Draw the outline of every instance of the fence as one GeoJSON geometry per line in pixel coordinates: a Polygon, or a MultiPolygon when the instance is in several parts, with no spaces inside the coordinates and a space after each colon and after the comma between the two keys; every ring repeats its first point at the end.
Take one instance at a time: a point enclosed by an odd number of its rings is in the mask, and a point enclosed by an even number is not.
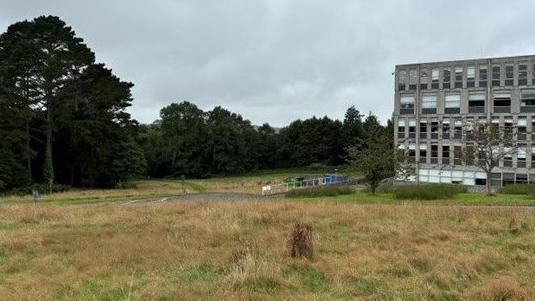
{"type": "Polygon", "coordinates": [[[291,190],[296,189],[302,189],[309,188],[326,185],[339,184],[346,182],[345,177],[338,175],[326,175],[319,177],[298,177],[293,181],[289,180],[290,178],[284,179],[283,183],[277,184],[266,185],[262,187],[262,195],[267,195],[284,193],[291,190]]]}

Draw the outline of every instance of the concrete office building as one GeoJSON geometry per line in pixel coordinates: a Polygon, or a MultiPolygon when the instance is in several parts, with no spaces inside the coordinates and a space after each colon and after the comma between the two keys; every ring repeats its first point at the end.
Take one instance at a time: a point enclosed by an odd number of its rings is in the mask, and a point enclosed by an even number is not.
{"type": "Polygon", "coordinates": [[[471,122],[484,120],[499,124],[500,128],[517,127],[516,138],[521,146],[516,153],[504,158],[492,174],[492,184],[500,186],[507,183],[518,183],[535,182],[535,138],[532,134],[535,129],[535,55],[425,63],[397,65],[395,73],[395,90],[394,131],[396,147],[408,150],[410,158],[416,162],[416,175],[409,180],[436,183],[461,183],[467,185],[485,185],[487,176],[475,166],[466,165],[462,158],[462,139],[464,124],[471,122]]]}

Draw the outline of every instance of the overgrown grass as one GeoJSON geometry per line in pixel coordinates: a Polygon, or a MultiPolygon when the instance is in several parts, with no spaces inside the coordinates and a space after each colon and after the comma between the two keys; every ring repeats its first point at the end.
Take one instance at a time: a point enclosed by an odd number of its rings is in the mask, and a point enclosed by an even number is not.
{"type": "Polygon", "coordinates": [[[431,200],[450,199],[456,196],[457,194],[466,192],[466,187],[461,185],[445,184],[428,184],[424,185],[401,185],[392,187],[393,194],[395,199],[410,200],[431,200]]]}
{"type": "MultiPolygon", "coordinates": [[[[141,198],[164,197],[189,193],[221,192],[255,194],[260,195],[262,191],[262,186],[277,183],[281,183],[284,178],[308,175],[319,175],[325,172],[332,172],[336,170],[350,172],[345,166],[327,166],[319,164],[301,168],[278,169],[257,171],[238,176],[226,177],[217,177],[206,179],[155,179],[132,181],[127,187],[120,189],[82,189],[74,188],[69,191],[64,191],[40,196],[39,203],[68,203],[72,204],[79,203],[92,203],[141,198]]],[[[31,190],[26,189],[20,194],[14,194],[0,195],[0,203],[19,203],[32,201],[31,190]]],[[[358,173],[353,171],[352,176],[358,176],[358,173]]]]}
{"type": "Polygon", "coordinates": [[[507,194],[518,194],[531,195],[535,195],[535,184],[510,184],[502,187],[499,191],[500,193],[507,194]]]}
{"type": "Polygon", "coordinates": [[[343,198],[365,197],[364,193],[312,201],[285,200],[281,201],[200,203],[196,202],[133,205],[101,204],[73,206],[1,205],[0,215],[0,300],[310,300],[500,300],[504,295],[513,300],[535,300],[535,215],[527,209],[437,207],[416,205],[400,206],[356,206],[351,203],[331,201],[343,198]],[[288,254],[286,242],[297,220],[313,226],[314,254],[313,259],[293,258],[288,254]]]}
{"type": "Polygon", "coordinates": [[[296,189],[289,191],[286,195],[286,197],[291,198],[313,198],[329,196],[329,197],[341,195],[345,195],[354,193],[354,190],[347,186],[328,185],[324,186],[320,186],[311,188],[296,189]]]}
{"type": "MultiPolygon", "coordinates": [[[[131,182],[129,188],[117,189],[78,189],[74,188],[68,191],[42,195],[39,196],[38,203],[55,204],[67,204],[94,203],[142,198],[163,197],[188,193],[204,192],[206,190],[201,184],[188,181],[163,179],[164,180],[143,180],[131,182]]],[[[15,194],[0,196],[0,204],[4,203],[33,203],[32,194],[26,194],[24,195],[15,194]]]]}

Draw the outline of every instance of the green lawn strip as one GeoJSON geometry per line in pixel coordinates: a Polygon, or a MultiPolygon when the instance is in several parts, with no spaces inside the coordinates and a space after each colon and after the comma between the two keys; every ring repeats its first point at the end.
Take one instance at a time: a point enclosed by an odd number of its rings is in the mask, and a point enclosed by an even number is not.
{"type": "Polygon", "coordinates": [[[187,181],[186,181],[182,183],[184,184],[183,185],[188,187],[192,190],[193,190],[198,193],[202,193],[206,192],[206,188],[202,185],[201,184],[187,181]]]}
{"type": "Polygon", "coordinates": [[[394,198],[393,194],[389,193],[378,193],[375,195],[359,192],[356,193],[347,195],[342,195],[330,197],[304,198],[297,198],[291,200],[310,201],[314,201],[318,200],[325,201],[331,201],[352,202],[362,204],[419,204],[442,205],[464,205],[468,206],[472,205],[483,206],[535,206],[535,200],[526,195],[498,194],[494,196],[488,196],[484,194],[476,193],[462,193],[451,199],[441,200],[399,200],[394,198]]]}

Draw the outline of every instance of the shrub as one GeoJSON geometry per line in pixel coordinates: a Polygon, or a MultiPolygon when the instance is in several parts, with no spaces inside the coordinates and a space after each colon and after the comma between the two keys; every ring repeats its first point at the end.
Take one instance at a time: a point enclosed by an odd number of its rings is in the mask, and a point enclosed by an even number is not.
{"type": "Polygon", "coordinates": [[[319,186],[311,188],[297,189],[289,191],[286,195],[287,197],[292,198],[306,197],[308,198],[330,196],[336,196],[341,195],[350,194],[354,192],[349,186],[343,186],[327,185],[325,186],[319,186]]]}
{"type": "Polygon", "coordinates": [[[517,219],[513,217],[510,221],[508,228],[509,232],[513,234],[517,234],[520,233],[521,229],[521,225],[520,224],[517,220],[517,219]]]}
{"type": "Polygon", "coordinates": [[[509,194],[523,194],[530,195],[535,194],[535,184],[510,184],[502,187],[499,191],[500,193],[509,194]]]}
{"type": "MultiPolygon", "coordinates": [[[[35,184],[30,186],[20,187],[14,189],[10,191],[10,193],[15,194],[23,195],[32,194],[33,190],[37,190],[40,194],[46,194],[49,192],[49,188],[47,184],[46,183],[43,183],[39,184],[35,184]]],[[[71,187],[68,185],[57,184],[53,184],[52,188],[52,192],[55,193],[60,192],[64,192],[69,191],[71,187]]]]}
{"type": "MultiPolygon", "coordinates": [[[[376,193],[393,193],[396,187],[397,186],[395,186],[391,184],[382,184],[377,188],[376,193]]],[[[371,189],[369,187],[365,187],[367,188],[362,189],[362,192],[369,193],[371,193],[371,189]]]]}
{"type": "Polygon", "coordinates": [[[312,258],[313,254],[312,226],[298,222],[295,224],[293,229],[288,240],[288,250],[291,257],[304,257],[310,259],[312,258]]]}
{"type": "Polygon", "coordinates": [[[451,198],[460,193],[466,192],[466,187],[461,185],[449,184],[430,184],[426,185],[405,185],[393,187],[393,194],[396,199],[423,200],[427,200],[446,199],[451,198]]]}

